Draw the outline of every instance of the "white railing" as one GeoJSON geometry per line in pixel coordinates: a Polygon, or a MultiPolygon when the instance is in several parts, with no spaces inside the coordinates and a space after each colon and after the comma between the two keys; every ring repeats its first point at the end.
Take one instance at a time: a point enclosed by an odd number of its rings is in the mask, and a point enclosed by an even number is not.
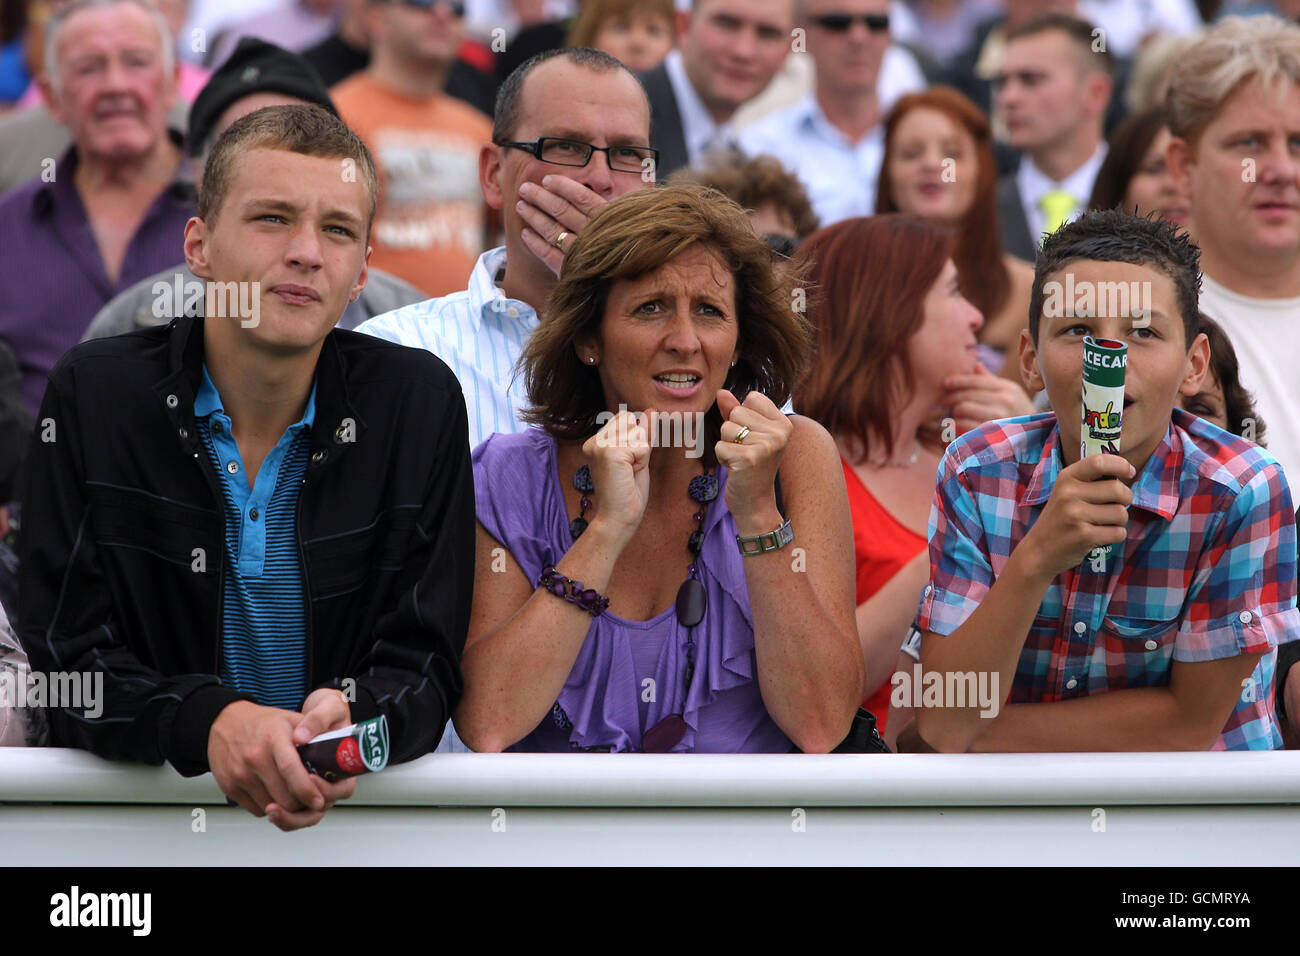
{"type": "Polygon", "coordinates": [[[1300,752],[1159,754],[789,756],[629,755],[432,755],[360,780],[355,798],[334,808],[319,827],[289,835],[226,804],[210,776],[183,779],[174,770],[106,762],[85,753],[65,750],[0,749],[0,842],[7,863],[335,863],[342,844],[354,863],[817,862],[885,863],[1016,862],[1230,864],[1260,839],[1300,859],[1300,752]]]}

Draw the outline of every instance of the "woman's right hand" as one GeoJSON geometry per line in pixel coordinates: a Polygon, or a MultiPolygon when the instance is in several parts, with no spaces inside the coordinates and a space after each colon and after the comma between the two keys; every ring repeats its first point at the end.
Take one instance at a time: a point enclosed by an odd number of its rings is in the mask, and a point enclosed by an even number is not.
{"type": "Polygon", "coordinates": [[[639,525],[648,501],[650,447],[648,428],[653,426],[653,410],[637,413],[622,409],[583,445],[582,451],[591,461],[590,470],[595,488],[594,497],[596,512],[589,529],[612,539],[620,549],[630,541],[639,525]]]}

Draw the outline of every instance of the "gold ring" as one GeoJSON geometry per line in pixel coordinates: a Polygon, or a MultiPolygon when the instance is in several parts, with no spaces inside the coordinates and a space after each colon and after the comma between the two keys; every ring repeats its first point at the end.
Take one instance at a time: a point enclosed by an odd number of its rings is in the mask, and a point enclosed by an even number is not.
{"type": "Polygon", "coordinates": [[[554,241],[554,245],[558,248],[563,249],[562,243],[570,234],[566,231],[562,231],[556,238],[554,241]]]}
{"type": "Polygon", "coordinates": [[[737,444],[741,444],[750,432],[750,427],[742,425],[740,429],[732,441],[737,444]]]}

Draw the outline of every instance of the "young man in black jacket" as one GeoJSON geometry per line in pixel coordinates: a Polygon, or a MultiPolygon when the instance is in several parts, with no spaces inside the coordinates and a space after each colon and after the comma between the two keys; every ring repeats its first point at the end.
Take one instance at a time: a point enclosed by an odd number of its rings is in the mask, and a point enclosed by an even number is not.
{"type": "Polygon", "coordinates": [[[103,673],[102,713],[94,718],[70,708],[50,711],[54,742],[112,758],[171,763],[185,776],[210,771],[231,800],[286,830],[313,824],[354,789],[354,780],[331,784],[307,774],[293,747],[315,735],[382,714],[390,725],[392,761],[409,760],[434,749],[462,693],[459,659],[467,629],[474,562],[474,504],[465,407],[458,381],[436,356],[333,327],[364,286],[377,185],[367,148],[336,117],[313,105],[259,110],[230,126],[208,157],[198,215],[185,226],[185,255],[192,273],[206,281],[207,318],[180,318],[165,326],[82,344],[69,351],[52,371],[31,447],[22,539],[19,633],[35,671],[103,673]]]}

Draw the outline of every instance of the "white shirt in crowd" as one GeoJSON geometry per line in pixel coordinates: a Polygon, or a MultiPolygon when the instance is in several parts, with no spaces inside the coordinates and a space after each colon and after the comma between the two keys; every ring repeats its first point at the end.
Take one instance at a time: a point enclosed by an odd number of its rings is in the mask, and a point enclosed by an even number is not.
{"type": "Polygon", "coordinates": [[[180,54],[197,63],[205,62],[212,39],[223,29],[231,23],[267,12],[284,5],[285,0],[192,0],[178,45],[180,54]],[[193,43],[196,30],[200,31],[205,43],[199,44],[193,43]]]}
{"type": "Polygon", "coordinates": [[[1075,201],[1074,209],[1070,214],[1067,221],[1072,220],[1085,210],[1098,173],[1107,153],[1107,145],[1104,141],[1099,143],[1090,158],[1081,166],[1061,181],[1056,181],[1038,168],[1027,154],[1022,157],[1016,175],[1017,190],[1025,212],[1030,235],[1037,244],[1045,230],[1045,214],[1040,205],[1041,199],[1047,194],[1057,190],[1069,193],[1075,201]]]}
{"type": "MultiPolygon", "coordinates": [[[[1295,413],[1300,406],[1300,337],[1295,334],[1296,315],[1300,313],[1300,297],[1268,299],[1249,297],[1227,289],[1208,275],[1204,275],[1200,304],[1201,310],[1220,324],[1231,342],[1238,358],[1240,383],[1253,395],[1257,412],[1268,428],[1264,437],[1269,450],[1282,466],[1292,490],[1293,507],[1299,505],[1295,483],[1300,477],[1300,421],[1295,413]]],[[[1237,432],[1241,423],[1229,422],[1229,430],[1237,432]]]]}
{"type": "Polygon", "coordinates": [[[1204,25],[1194,0],[1077,0],[1076,15],[1104,31],[1106,49],[1113,57],[1128,58],[1136,54],[1144,37],[1155,34],[1177,36],[1193,33],[1204,25]]]}
{"type": "Polygon", "coordinates": [[[771,116],[742,131],[740,137],[742,147],[748,155],[773,155],[799,178],[823,227],[846,218],[871,215],[874,210],[877,182],[884,149],[883,129],[879,124],[855,144],[827,119],[814,94],[810,93],[800,104],[771,116]]]}
{"type": "MultiPolygon", "coordinates": [[[[446,363],[460,382],[467,409],[470,446],[474,448],[493,433],[517,433],[526,427],[516,415],[526,404],[522,396],[523,381],[514,377],[514,367],[531,333],[539,325],[536,311],[526,303],[506,297],[495,282],[506,265],[506,249],[500,246],[479,256],[466,290],[423,301],[375,317],[358,326],[358,330],[401,345],[426,349],[446,363]]],[[[469,752],[449,722],[436,752],[469,752]]]]}
{"type": "Polygon", "coordinates": [[[484,252],[477,260],[466,290],[426,300],[374,317],[360,325],[357,330],[403,345],[426,349],[446,363],[459,380],[466,401],[471,448],[495,433],[514,433],[526,427],[517,420],[517,412],[524,407],[522,378],[513,379],[514,366],[538,320],[537,312],[527,303],[506,297],[496,284],[496,277],[505,270],[506,248],[500,247],[484,252]]]}
{"type": "MultiPolygon", "coordinates": [[[[743,129],[802,101],[813,90],[815,71],[814,59],[806,53],[788,55],[783,66],[765,90],[739,108],[731,121],[737,129],[743,129]]],[[[876,86],[876,92],[882,116],[905,94],[926,89],[928,84],[915,56],[903,47],[895,44],[888,47],[883,56],[876,86]]]]}

